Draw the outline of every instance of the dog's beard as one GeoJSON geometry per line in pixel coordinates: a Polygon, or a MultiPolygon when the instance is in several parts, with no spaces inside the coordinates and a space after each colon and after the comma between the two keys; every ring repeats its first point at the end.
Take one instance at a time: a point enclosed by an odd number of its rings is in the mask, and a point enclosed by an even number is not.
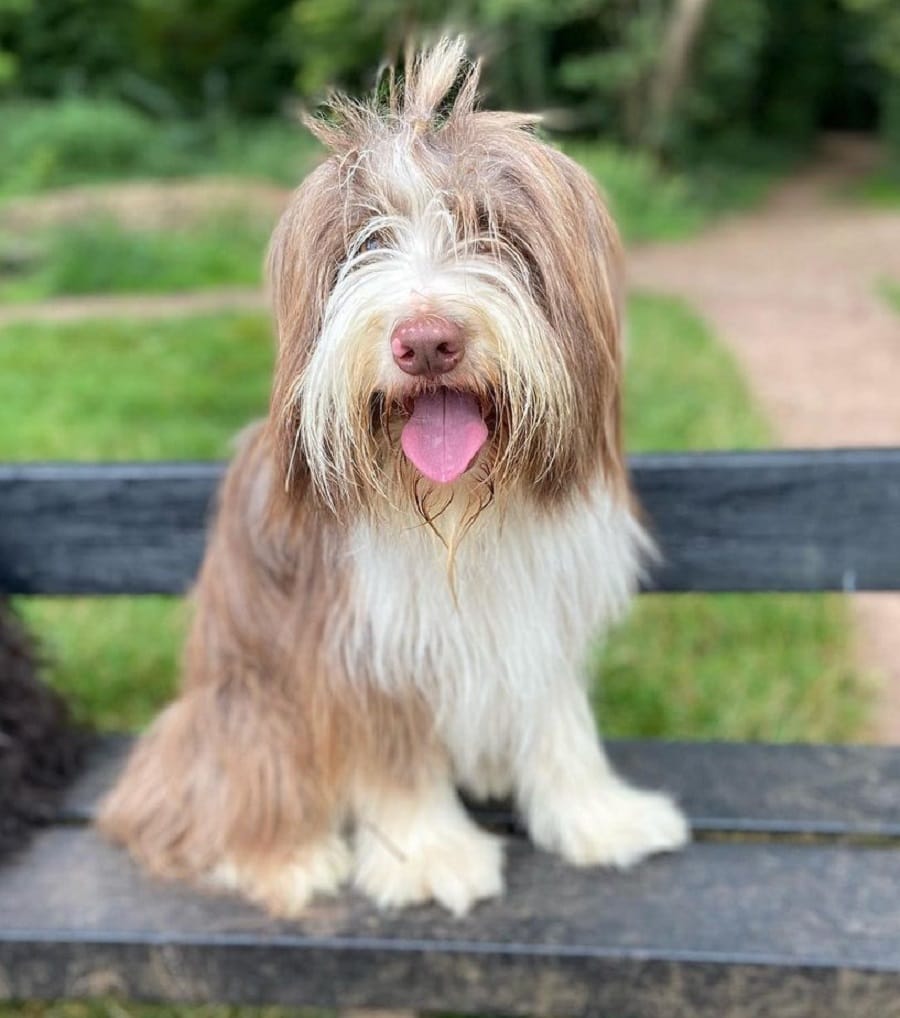
{"type": "Polygon", "coordinates": [[[322,329],[301,375],[295,380],[285,411],[292,423],[295,457],[302,457],[318,497],[334,511],[357,508],[376,513],[387,508],[413,512],[449,546],[454,546],[487,506],[525,484],[536,485],[552,469],[567,441],[574,390],[557,350],[550,326],[532,294],[523,266],[471,250],[474,245],[445,236],[443,251],[421,250],[421,236],[409,225],[392,225],[392,247],[358,254],[343,267],[325,310],[322,329]],[[405,456],[401,437],[419,397],[444,387],[476,402],[488,436],[467,470],[451,484],[434,483],[405,456]],[[427,310],[459,322],[467,338],[466,358],[452,374],[432,382],[403,377],[391,360],[389,337],[395,324],[416,311],[410,296],[427,293],[427,310]],[[454,520],[451,529],[437,522],[454,520]]]}

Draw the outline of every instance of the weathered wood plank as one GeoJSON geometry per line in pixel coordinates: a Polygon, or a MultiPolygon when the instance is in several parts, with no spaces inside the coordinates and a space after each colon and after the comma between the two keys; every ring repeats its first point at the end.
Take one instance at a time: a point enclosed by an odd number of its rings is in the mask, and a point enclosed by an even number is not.
{"type": "Polygon", "coordinates": [[[888,590],[900,588],[900,449],[803,451],[637,457],[634,461],[635,483],[663,549],[666,565],[655,577],[655,586],[665,590],[730,591],[888,590]]]}
{"type": "Polygon", "coordinates": [[[176,464],[33,465],[0,467],[0,589],[13,593],[78,594],[179,593],[189,585],[200,562],[211,498],[223,470],[219,464],[176,464]]]}
{"type": "Polygon", "coordinates": [[[682,854],[655,860],[627,874],[577,870],[514,843],[509,850],[507,895],[456,921],[431,906],[381,916],[353,892],[314,904],[301,922],[272,922],[245,904],[148,882],[120,852],[100,843],[90,830],[58,828],[41,835],[26,858],[0,869],[0,997],[50,998],[90,996],[116,991],[136,999],[386,1007],[515,1014],[608,1015],[637,1018],[671,1014],[706,1016],[818,1015],[900,1017],[900,852],[818,846],[699,844],[682,854]]]}
{"type": "MultiPolygon", "coordinates": [[[[654,581],[663,590],[743,590],[900,589],[900,449],[817,452],[779,452],[635,457],[633,462],[635,481],[667,562],[654,581]]],[[[76,594],[179,593],[189,585],[201,557],[210,500],[222,470],[218,464],[27,465],[0,467],[0,589],[15,593],[76,594]]]]}
{"type": "MultiPolygon", "coordinates": [[[[675,795],[686,809],[695,831],[900,838],[900,749],[853,746],[808,746],[741,743],[671,743],[656,741],[610,741],[607,745],[611,757],[621,772],[644,787],[663,788],[675,795]]],[[[81,779],[70,789],[59,817],[64,823],[84,823],[93,817],[97,803],[118,774],[132,741],[128,737],[110,736],[99,742],[81,779]]],[[[494,807],[479,807],[474,810],[493,825],[508,827],[514,823],[510,808],[501,804],[494,807]]]]}

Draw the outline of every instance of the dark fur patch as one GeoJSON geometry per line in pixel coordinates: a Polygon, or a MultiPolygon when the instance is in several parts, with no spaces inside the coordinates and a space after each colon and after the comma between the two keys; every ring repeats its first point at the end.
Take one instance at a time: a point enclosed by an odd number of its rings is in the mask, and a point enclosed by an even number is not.
{"type": "Polygon", "coordinates": [[[33,642],[6,600],[0,598],[0,858],[22,846],[34,826],[48,823],[54,818],[60,792],[77,771],[82,761],[87,743],[86,732],[74,725],[63,699],[39,679],[40,662],[33,642]]]}

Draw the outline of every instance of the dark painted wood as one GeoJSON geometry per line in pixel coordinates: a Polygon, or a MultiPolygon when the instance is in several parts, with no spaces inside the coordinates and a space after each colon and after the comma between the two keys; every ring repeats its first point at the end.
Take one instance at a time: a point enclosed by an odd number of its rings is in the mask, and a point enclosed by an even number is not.
{"type": "Polygon", "coordinates": [[[180,593],[188,587],[199,566],[212,496],[223,471],[220,464],[106,464],[97,466],[70,464],[44,464],[0,467],[0,590],[29,594],[113,594],[180,593]]]}
{"type": "Polygon", "coordinates": [[[248,904],[148,882],[120,852],[100,842],[91,830],[58,828],[41,835],[27,859],[0,870],[0,996],[43,998],[92,996],[115,991],[130,997],[172,1000],[386,1007],[516,1014],[616,1015],[620,1018],[655,1018],[659,1015],[736,1016],[900,1016],[900,853],[857,848],[781,845],[701,844],[625,873],[575,870],[515,843],[509,849],[507,895],[456,921],[432,906],[381,915],[353,892],[314,904],[301,922],[271,922],[248,904]]]}
{"type": "Polygon", "coordinates": [[[748,590],[875,590],[900,588],[900,449],[649,456],[634,459],[637,490],[658,534],[667,562],[655,579],[659,589],[711,591],[748,590]]]}
{"type": "MultiPolygon", "coordinates": [[[[900,749],[848,746],[807,746],[736,743],[672,743],[653,741],[611,741],[606,746],[620,772],[645,787],[666,789],[680,800],[697,832],[719,832],[900,838],[900,749]]],[[[112,784],[132,743],[127,736],[109,736],[98,743],[81,778],[69,791],[59,818],[66,823],[83,823],[91,819],[100,798],[112,784]]],[[[489,825],[504,828],[514,826],[510,808],[501,804],[494,807],[475,807],[475,811],[489,825]]]]}
{"type": "MultiPolygon", "coordinates": [[[[661,590],[739,590],[900,589],[900,449],[801,452],[722,453],[636,457],[633,461],[635,481],[667,561],[654,581],[661,590]]],[[[218,464],[63,465],[9,466],[0,468],[0,589],[18,593],[179,593],[189,585],[202,554],[204,526],[213,490],[222,470],[218,464]]]]}

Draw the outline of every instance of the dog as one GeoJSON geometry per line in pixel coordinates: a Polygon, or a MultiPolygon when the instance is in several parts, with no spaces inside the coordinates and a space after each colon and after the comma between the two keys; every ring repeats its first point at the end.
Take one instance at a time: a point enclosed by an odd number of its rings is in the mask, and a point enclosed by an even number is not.
{"type": "Polygon", "coordinates": [[[330,153],[295,192],[270,242],[268,269],[279,338],[269,418],[245,433],[221,489],[216,520],[198,579],[181,693],[145,734],[101,811],[101,828],[155,874],[241,894],[281,917],[298,915],[311,898],[351,881],[380,906],[397,907],[433,900],[457,915],[503,890],[502,843],[471,821],[456,788],[478,797],[512,796],[535,843],[574,864],[624,867],[686,843],[688,825],[668,796],[631,787],[614,773],[598,740],[582,674],[588,642],[624,613],[653,549],[629,489],[620,436],[620,254],[615,227],[587,172],[535,135],[536,117],[477,108],[478,64],[468,61],[463,39],[446,39],[410,57],[369,102],[334,97],[326,114],[306,121],[330,153]]]}

